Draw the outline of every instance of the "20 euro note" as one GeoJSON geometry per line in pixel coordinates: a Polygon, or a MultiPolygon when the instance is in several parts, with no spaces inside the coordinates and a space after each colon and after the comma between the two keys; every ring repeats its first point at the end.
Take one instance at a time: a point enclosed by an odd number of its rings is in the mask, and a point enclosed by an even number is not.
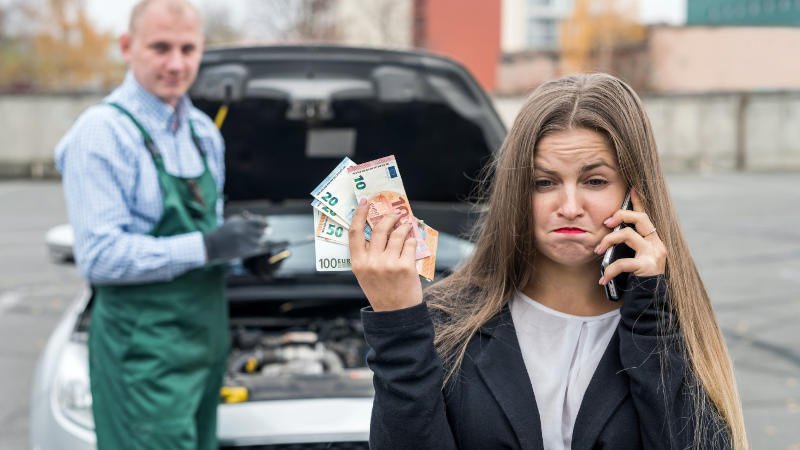
{"type": "MultiPolygon", "coordinates": [[[[315,236],[315,259],[317,271],[347,271],[351,270],[350,254],[348,245],[343,245],[329,241],[315,236]]],[[[322,214],[317,209],[313,209],[315,226],[319,223],[322,214]]]]}
{"type": "Polygon", "coordinates": [[[397,225],[404,223],[411,223],[417,244],[415,259],[420,259],[430,256],[430,252],[418,228],[418,221],[411,210],[394,155],[385,157],[362,164],[347,167],[355,195],[356,202],[366,198],[369,205],[367,221],[372,229],[386,216],[397,212],[402,216],[397,225]]]}
{"type": "Polygon", "coordinates": [[[343,226],[345,230],[349,228],[349,225],[342,220],[339,216],[328,207],[317,199],[315,197],[311,203],[312,207],[317,210],[318,210],[324,215],[343,226]]]}
{"type": "Polygon", "coordinates": [[[357,204],[357,200],[353,194],[352,186],[349,175],[346,169],[350,167],[356,166],[355,162],[346,157],[342,160],[310,194],[335,213],[332,218],[349,228],[357,204]]]}

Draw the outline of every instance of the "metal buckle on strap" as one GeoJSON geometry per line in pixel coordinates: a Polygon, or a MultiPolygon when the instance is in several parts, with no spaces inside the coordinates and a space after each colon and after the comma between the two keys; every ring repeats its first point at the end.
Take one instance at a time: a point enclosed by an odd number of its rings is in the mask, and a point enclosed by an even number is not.
{"type": "Polygon", "coordinates": [[[192,179],[186,179],[186,183],[193,197],[198,203],[204,207],[206,206],[206,202],[197,182],[192,179]]]}

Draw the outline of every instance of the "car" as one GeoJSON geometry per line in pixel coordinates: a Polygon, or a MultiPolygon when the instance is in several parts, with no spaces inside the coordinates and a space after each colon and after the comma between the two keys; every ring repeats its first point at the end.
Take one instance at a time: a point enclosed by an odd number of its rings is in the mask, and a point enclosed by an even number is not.
{"type": "MultiPolygon", "coordinates": [[[[214,118],[227,109],[221,129],[226,141],[226,215],[247,211],[268,217],[270,239],[290,253],[271,271],[256,276],[238,264],[228,272],[226,292],[230,313],[232,346],[219,409],[219,441],[222,449],[367,449],[373,391],[359,311],[368,303],[351,272],[316,272],[310,191],[346,156],[359,163],[395,154],[414,213],[440,232],[435,278],[446,276],[473,250],[468,234],[479,212],[470,201],[482,171],[502,144],[506,131],[488,96],[464,67],[452,60],[424,52],[323,46],[273,46],[207,50],[190,94],[195,105],[214,118]]],[[[30,440],[32,449],[93,449],[95,443],[88,376],[87,331],[91,324],[92,290],[87,286],[65,313],[50,338],[36,368],[31,397],[30,440]]],[[[70,261],[72,232],[62,227],[47,236],[53,259],[70,261]]]]}

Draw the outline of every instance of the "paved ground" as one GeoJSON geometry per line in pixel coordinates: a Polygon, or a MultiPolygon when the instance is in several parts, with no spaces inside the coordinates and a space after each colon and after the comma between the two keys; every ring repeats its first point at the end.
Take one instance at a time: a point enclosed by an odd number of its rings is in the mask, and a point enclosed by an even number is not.
{"type": "Polygon", "coordinates": [[[0,294],[0,413],[0,450],[26,450],[28,443],[28,425],[30,383],[37,358],[61,314],[80,288],[81,282],[73,266],[54,265],[48,261],[44,244],[44,234],[52,226],[66,221],[60,183],[2,182],[0,186],[0,294]]]}
{"type": "MultiPolygon", "coordinates": [[[[669,179],[674,199],[695,258],[711,296],[735,363],[751,444],[754,449],[800,449],[800,309],[800,174],[756,174],[672,175],[669,179]]],[[[0,375],[0,450],[26,449],[30,382],[37,357],[61,313],[82,285],[73,267],[51,264],[45,254],[44,235],[49,227],[66,221],[60,185],[52,182],[0,182],[0,375]]]]}

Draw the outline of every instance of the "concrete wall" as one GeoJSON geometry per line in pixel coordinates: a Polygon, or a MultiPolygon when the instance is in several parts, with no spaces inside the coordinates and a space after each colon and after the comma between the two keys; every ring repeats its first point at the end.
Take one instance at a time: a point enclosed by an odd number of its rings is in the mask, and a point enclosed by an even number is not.
{"type": "MultiPolygon", "coordinates": [[[[653,127],[664,167],[670,171],[705,170],[734,170],[740,167],[756,170],[800,170],[800,90],[774,93],[673,95],[649,96],[644,99],[653,127]]],[[[59,139],[83,110],[103,98],[98,95],[40,95],[36,96],[0,96],[0,176],[50,176],[54,174],[52,166],[53,150],[59,139]]],[[[509,128],[523,101],[524,97],[497,97],[494,104],[509,128]]]]}
{"type": "Polygon", "coordinates": [[[534,51],[504,55],[504,63],[498,66],[497,75],[497,83],[494,93],[496,95],[517,95],[532,91],[534,87],[538,86],[546,81],[558,78],[560,74],[560,58],[556,52],[546,51],[534,51]]]}
{"type": "Polygon", "coordinates": [[[0,95],[0,176],[29,176],[38,177],[53,175],[53,149],[64,133],[83,110],[101,100],[103,96],[97,95],[0,95]]]}

